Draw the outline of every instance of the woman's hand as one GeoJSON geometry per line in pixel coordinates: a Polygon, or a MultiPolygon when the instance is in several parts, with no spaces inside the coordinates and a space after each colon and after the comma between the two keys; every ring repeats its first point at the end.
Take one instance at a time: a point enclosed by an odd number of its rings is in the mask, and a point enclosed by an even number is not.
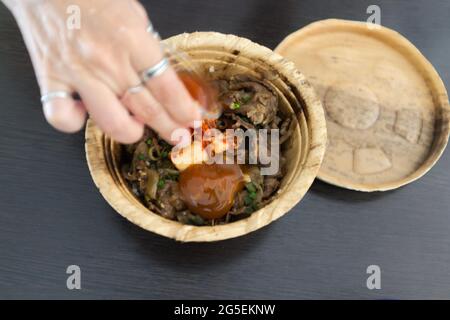
{"type": "Polygon", "coordinates": [[[28,48],[40,87],[42,96],[54,92],[63,91],[79,94],[81,101],[68,98],[58,98],[50,99],[42,105],[46,119],[55,128],[65,132],[76,132],[84,126],[87,111],[99,127],[112,138],[123,143],[133,143],[142,136],[144,125],[150,126],[169,142],[176,143],[171,138],[172,132],[178,128],[186,128],[195,120],[200,120],[200,111],[171,67],[161,74],[146,81],[142,90],[133,91],[127,90],[142,83],[141,72],[159,63],[163,57],[158,40],[146,31],[149,21],[144,9],[136,0],[5,0],[16,18],[28,48]],[[67,21],[70,15],[67,11],[71,5],[76,5],[81,10],[80,28],[68,28],[67,21]]]}

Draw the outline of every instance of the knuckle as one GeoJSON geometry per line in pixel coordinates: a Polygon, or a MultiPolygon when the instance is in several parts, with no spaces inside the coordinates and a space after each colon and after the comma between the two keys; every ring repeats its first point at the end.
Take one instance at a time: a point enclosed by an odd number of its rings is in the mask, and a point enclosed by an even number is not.
{"type": "Polygon", "coordinates": [[[124,101],[128,109],[139,119],[147,124],[152,123],[156,120],[160,118],[162,112],[162,108],[156,100],[154,100],[145,90],[138,93],[128,96],[124,101]]]}
{"type": "Polygon", "coordinates": [[[115,36],[117,40],[125,44],[131,45],[132,44],[136,44],[137,42],[136,31],[132,29],[134,29],[135,28],[121,27],[123,28],[119,28],[119,29],[115,36]]]}
{"type": "Polygon", "coordinates": [[[108,59],[108,51],[104,49],[107,48],[107,44],[101,39],[96,39],[89,35],[81,35],[77,43],[71,46],[67,50],[69,58],[78,58],[87,63],[94,64],[98,64],[108,59]]]}
{"type": "Polygon", "coordinates": [[[142,108],[143,110],[143,116],[144,116],[146,120],[151,121],[149,120],[153,121],[157,120],[161,114],[161,112],[158,107],[155,103],[146,103],[148,104],[144,104],[142,108]]]}
{"type": "Polygon", "coordinates": [[[86,44],[85,49],[82,53],[83,59],[87,62],[94,65],[102,64],[106,57],[100,53],[104,51],[105,50],[101,50],[97,45],[93,44],[86,44]]]}

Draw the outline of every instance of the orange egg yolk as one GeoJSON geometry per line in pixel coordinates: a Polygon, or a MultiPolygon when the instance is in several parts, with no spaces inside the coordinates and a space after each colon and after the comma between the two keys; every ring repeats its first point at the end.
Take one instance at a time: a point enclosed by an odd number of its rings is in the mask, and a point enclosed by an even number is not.
{"type": "Polygon", "coordinates": [[[180,173],[179,182],[183,199],[190,210],[206,219],[217,219],[222,217],[231,209],[236,193],[242,190],[244,186],[244,174],[238,164],[193,164],[180,173]]]}

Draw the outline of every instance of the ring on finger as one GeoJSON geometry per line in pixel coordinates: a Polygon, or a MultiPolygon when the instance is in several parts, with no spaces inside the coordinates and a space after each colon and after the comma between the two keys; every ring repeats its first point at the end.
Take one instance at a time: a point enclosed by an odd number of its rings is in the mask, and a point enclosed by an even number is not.
{"type": "Polygon", "coordinates": [[[73,94],[71,92],[65,91],[59,90],[61,91],[52,91],[42,95],[40,99],[42,104],[45,104],[53,100],[58,98],[63,99],[71,99],[73,98],[73,94]]]}
{"type": "Polygon", "coordinates": [[[143,82],[144,83],[153,78],[162,74],[169,67],[169,63],[167,58],[163,58],[162,60],[153,66],[144,70],[141,74],[141,78],[143,82]]]}
{"type": "Polygon", "coordinates": [[[151,21],[149,21],[149,24],[146,30],[148,33],[152,34],[152,35],[155,39],[160,40],[160,36],[158,32],[155,30],[151,21]]]}
{"type": "Polygon", "coordinates": [[[127,99],[130,95],[138,93],[145,89],[145,87],[141,84],[139,84],[128,88],[122,96],[121,100],[122,99],[123,100],[127,99]]]}

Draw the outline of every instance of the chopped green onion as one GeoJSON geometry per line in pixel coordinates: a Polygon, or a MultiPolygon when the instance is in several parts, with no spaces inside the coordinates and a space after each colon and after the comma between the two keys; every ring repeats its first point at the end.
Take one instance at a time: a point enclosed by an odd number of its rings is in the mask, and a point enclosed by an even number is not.
{"type": "Polygon", "coordinates": [[[256,193],[257,190],[256,187],[253,182],[248,182],[250,183],[247,183],[245,187],[246,187],[247,190],[251,193],[256,193]]]}
{"type": "Polygon", "coordinates": [[[251,192],[250,191],[249,196],[252,200],[256,199],[257,195],[256,192],[251,192]]]}
{"type": "Polygon", "coordinates": [[[233,110],[239,109],[241,105],[239,105],[241,104],[237,102],[233,102],[230,106],[230,109],[233,110]]]}
{"type": "Polygon", "coordinates": [[[158,181],[158,185],[157,183],[158,188],[163,188],[165,184],[165,180],[164,179],[161,179],[158,181]]]}
{"type": "Polygon", "coordinates": [[[168,152],[166,151],[162,151],[160,155],[161,155],[162,158],[166,158],[168,156],[168,152]]]}
{"type": "Polygon", "coordinates": [[[146,144],[150,146],[151,144],[152,146],[153,142],[151,138],[150,138],[146,140],[146,144]]]}
{"type": "Polygon", "coordinates": [[[205,222],[202,217],[201,217],[197,215],[191,215],[193,216],[189,217],[189,222],[190,220],[191,224],[196,225],[198,226],[206,224],[205,223],[205,222]]]}
{"type": "Polygon", "coordinates": [[[150,159],[150,160],[155,161],[159,160],[159,155],[157,153],[156,147],[153,146],[148,149],[148,155],[150,159]]]}
{"type": "Polygon", "coordinates": [[[252,204],[253,203],[253,199],[248,195],[244,198],[244,202],[246,206],[248,206],[252,204]]]}
{"type": "Polygon", "coordinates": [[[141,153],[141,154],[138,155],[138,159],[141,160],[145,160],[145,155],[141,153]]]}

